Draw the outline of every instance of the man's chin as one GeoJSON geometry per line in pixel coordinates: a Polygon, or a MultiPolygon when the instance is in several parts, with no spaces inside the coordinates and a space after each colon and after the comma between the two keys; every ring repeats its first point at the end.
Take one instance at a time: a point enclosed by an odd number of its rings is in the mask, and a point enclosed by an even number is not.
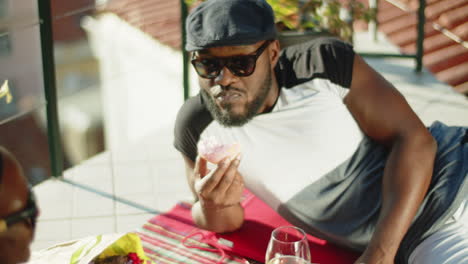
{"type": "Polygon", "coordinates": [[[24,249],[23,253],[19,257],[19,262],[17,263],[24,263],[28,262],[29,258],[30,260],[31,252],[30,247],[28,247],[24,249]]]}
{"type": "MultiPolygon", "coordinates": [[[[18,254],[14,255],[11,255],[3,257],[0,256],[0,263],[5,264],[24,264],[28,262],[30,258],[31,252],[30,254],[30,250],[28,247],[27,252],[26,251],[19,254],[16,252],[18,254]]],[[[13,251],[8,254],[15,254],[15,252],[13,251]]]]}
{"type": "Polygon", "coordinates": [[[209,97],[207,93],[202,93],[206,103],[207,108],[215,120],[223,126],[228,127],[241,126],[248,122],[251,118],[246,118],[246,106],[242,103],[237,104],[228,103],[230,104],[224,104],[218,101],[214,100],[214,98],[209,97]]]}
{"type": "Polygon", "coordinates": [[[251,120],[243,115],[225,114],[220,116],[215,116],[215,119],[222,125],[226,127],[237,127],[242,126],[251,120]]]}

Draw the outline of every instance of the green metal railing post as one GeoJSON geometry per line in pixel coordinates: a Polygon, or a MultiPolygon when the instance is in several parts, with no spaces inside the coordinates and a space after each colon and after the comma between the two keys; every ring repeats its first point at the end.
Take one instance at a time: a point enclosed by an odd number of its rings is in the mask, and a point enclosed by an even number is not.
{"type": "MultiPolygon", "coordinates": [[[[416,52],[412,54],[403,54],[385,53],[381,53],[377,52],[377,53],[361,52],[358,54],[364,57],[383,57],[406,58],[410,58],[415,59],[416,63],[415,71],[420,72],[422,71],[423,63],[424,48],[425,28],[425,10],[426,4],[425,0],[419,0],[420,3],[417,14],[418,16],[417,35],[418,33],[416,47],[416,52]]],[[[377,12],[378,5],[377,1],[373,0],[369,0],[371,1],[369,3],[371,7],[375,5],[377,12]]],[[[375,26],[377,27],[377,22],[375,26]]]]}
{"type": "Polygon", "coordinates": [[[419,2],[418,15],[418,36],[417,41],[416,62],[416,69],[417,73],[422,71],[423,61],[424,48],[425,28],[425,8],[426,4],[425,0],[420,0],[419,2]]]}
{"type": "Polygon", "coordinates": [[[373,15],[372,20],[369,24],[369,31],[374,42],[378,41],[378,23],[377,19],[378,7],[378,1],[376,0],[369,0],[369,7],[371,10],[373,15]]]}
{"type": "Polygon", "coordinates": [[[186,4],[184,0],[180,0],[181,12],[181,43],[181,49],[183,60],[183,82],[184,96],[184,100],[188,99],[190,95],[189,76],[188,54],[185,50],[186,36],[186,32],[185,23],[188,12],[187,4],[186,4]]]}
{"type": "Polygon", "coordinates": [[[63,159],[60,134],[57,101],[57,97],[55,75],[55,70],[53,46],[53,38],[51,12],[50,0],[38,0],[39,15],[40,21],[40,29],[43,73],[46,102],[47,122],[48,137],[52,176],[57,177],[62,176],[63,168],[63,159]]]}

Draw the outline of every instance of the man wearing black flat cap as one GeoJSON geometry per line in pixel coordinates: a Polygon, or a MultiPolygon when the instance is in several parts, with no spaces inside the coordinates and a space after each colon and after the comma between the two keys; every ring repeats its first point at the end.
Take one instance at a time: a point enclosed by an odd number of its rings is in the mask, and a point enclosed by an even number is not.
{"type": "Polygon", "coordinates": [[[218,232],[234,231],[241,226],[244,219],[243,210],[239,203],[244,185],[289,221],[310,233],[340,245],[361,251],[360,263],[461,263],[468,260],[467,194],[468,190],[468,133],[465,127],[449,127],[437,121],[427,129],[397,90],[353,51],[353,47],[335,38],[323,37],[281,50],[277,39],[272,8],[263,0],[207,0],[194,9],[187,18],[187,39],[186,50],[192,53],[192,64],[199,77],[200,93],[186,102],[180,110],[176,121],[174,145],[182,154],[186,163],[188,182],[198,200],[192,208],[193,219],[200,227],[218,232]],[[238,142],[242,148],[242,163],[239,156],[226,158],[212,169],[207,169],[207,161],[199,156],[197,146],[200,140],[214,137],[222,144],[238,142]]]}

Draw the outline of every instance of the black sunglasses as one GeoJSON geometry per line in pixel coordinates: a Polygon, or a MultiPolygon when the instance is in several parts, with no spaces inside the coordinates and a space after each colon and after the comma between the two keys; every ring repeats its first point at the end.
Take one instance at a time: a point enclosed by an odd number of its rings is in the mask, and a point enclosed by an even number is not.
{"type": "Polygon", "coordinates": [[[203,78],[209,79],[213,79],[217,77],[220,73],[223,68],[226,67],[236,76],[241,77],[245,77],[251,75],[255,70],[257,60],[263,52],[272,41],[268,40],[263,43],[253,54],[247,55],[240,55],[220,58],[216,57],[207,58],[195,57],[195,53],[193,53],[191,62],[195,69],[198,75],[203,78]]]}
{"type": "Polygon", "coordinates": [[[18,212],[12,214],[4,218],[0,218],[0,233],[5,231],[13,225],[20,222],[24,221],[30,224],[33,229],[35,228],[39,211],[36,202],[34,194],[30,188],[29,190],[28,199],[26,207],[22,210],[18,212]]]}

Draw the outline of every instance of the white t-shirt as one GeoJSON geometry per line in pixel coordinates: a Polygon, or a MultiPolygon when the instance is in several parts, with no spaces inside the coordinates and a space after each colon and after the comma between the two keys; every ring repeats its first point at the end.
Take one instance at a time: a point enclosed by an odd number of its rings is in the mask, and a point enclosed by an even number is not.
{"type": "Polygon", "coordinates": [[[276,105],[270,113],[259,115],[243,126],[227,128],[214,121],[207,126],[201,134],[201,138],[215,137],[219,141],[226,144],[236,142],[241,144],[242,159],[239,170],[248,188],[273,208],[277,209],[280,204],[287,201],[307,185],[314,182],[350,157],[354,152],[364,136],[343,102],[343,97],[347,94],[348,90],[325,79],[315,79],[288,89],[282,89],[276,105]]]}

